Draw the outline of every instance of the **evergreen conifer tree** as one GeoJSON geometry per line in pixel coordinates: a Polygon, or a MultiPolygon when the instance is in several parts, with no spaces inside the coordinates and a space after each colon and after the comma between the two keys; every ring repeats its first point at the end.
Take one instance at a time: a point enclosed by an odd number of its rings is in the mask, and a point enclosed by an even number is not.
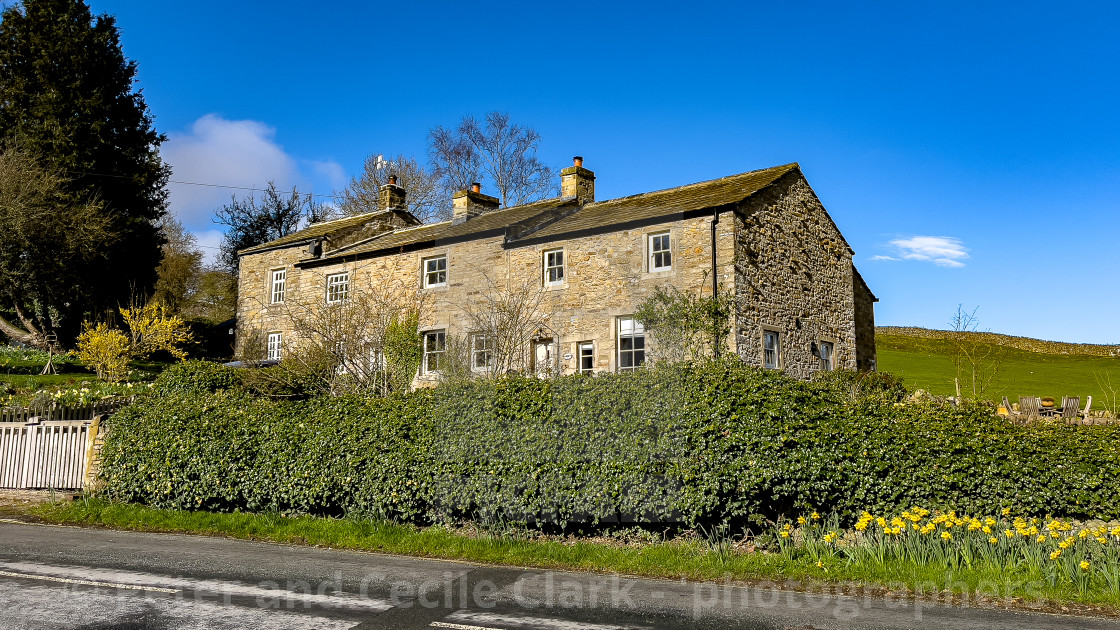
{"type": "Polygon", "coordinates": [[[135,88],[136,64],[124,57],[114,17],[107,15],[94,16],[83,0],[25,0],[0,14],[0,144],[17,147],[63,178],[62,187],[73,203],[96,200],[115,237],[97,253],[98,262],[61,260],[32,262],[41,265],[83,265],[66,276],[80,282],[80,298],[60,304],[22,304],[25,311],[36,314],[36,321],[68,340],[75,336],[84,317],[97,316],[152,290],[161,255],[158,222],[166,212],[167,193],[165,187],[171,169],[159,158],[158,147],[165,137],[157,132],[141,92],[135,88]]]}

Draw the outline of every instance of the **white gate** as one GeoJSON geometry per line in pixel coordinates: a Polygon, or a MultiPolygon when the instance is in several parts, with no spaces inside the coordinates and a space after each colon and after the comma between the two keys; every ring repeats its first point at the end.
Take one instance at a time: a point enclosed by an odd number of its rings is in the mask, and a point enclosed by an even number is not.
{"type": "Polygon", "coordinates": [[[54,489],[75,490],[83,488],[90,440],[91,421],[38,421],[34,419],[26,423],[0,423],[0,489],[54,489]]]}

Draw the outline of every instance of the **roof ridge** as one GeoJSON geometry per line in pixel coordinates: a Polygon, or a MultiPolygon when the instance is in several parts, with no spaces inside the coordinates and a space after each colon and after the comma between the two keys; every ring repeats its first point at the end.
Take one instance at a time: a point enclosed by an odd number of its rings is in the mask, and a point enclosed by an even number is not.
{"type": "Polygon", "coordinates": [[[331,251],[328,256],[345,254],[346,251],[364,245],[381,238],[410,231],[437,226],[451,222],[449,221],[439,221],[441,222],[428,223],[391,230],[379,233],[331,251]]]}
{"type": "Polygon", "coordinates": [[[646,196],[685,189],[698,186],[707,185],[717,182],[772,170],[800,168],[799,162],[793,162],[787,164],[752,170],[740,173],[703,181],[651,191],[589,203],[587,206],[592,206],[610,203],[618,201],[630,200],[646,196]]]}
{"type": "Polygon", "coordinates": [[[350,215],[326,221],[321,221],[313,223],[309,223],[304,229],[307,229],[313,227],[319,227],[327,225],[331,223],[356,219],[367,215],[371,215],[393,211],[390,209],[386,209],[384,210],[375,210],[367,212],[350,215]]]}

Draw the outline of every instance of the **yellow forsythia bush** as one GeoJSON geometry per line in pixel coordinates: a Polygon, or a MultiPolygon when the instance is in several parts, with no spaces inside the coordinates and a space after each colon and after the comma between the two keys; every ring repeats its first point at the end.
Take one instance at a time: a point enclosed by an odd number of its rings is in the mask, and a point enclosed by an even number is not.
{"type": "Polygon", "coordinates": [[[86,321],[83,331],[77,340],[78,358],[84,364],[93,368],[100,379],[112,382],[121,381],[127,374],[128,363],[131,357],[131,346],[129,338],[120,331],[103,322],[93,325],[86,321]]]}
{"type": "Polygon", "coordinates": [[[85,322],[83,332],[78,339],[78,355],[81,362],[95,370],[100,379],[112,382],[123,380],[127,374],[127,367],[130,360],[146,357],[157,351],[166,351],[180,360],[185,360],[187,355],[183,347],[194,340],[184,321],[176,316],[169,316],[162,305],[151,303],[143,306],[119,309],[129,331],[129,335],[104,323],[92,324],[85,322]]]}

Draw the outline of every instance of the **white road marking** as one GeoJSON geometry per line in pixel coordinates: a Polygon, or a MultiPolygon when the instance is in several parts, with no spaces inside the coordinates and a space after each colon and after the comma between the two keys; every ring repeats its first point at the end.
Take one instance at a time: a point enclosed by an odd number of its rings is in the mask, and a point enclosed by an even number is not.
{"type": "Polygon", "coordinates": [[[453,623],[443,622],[436,622],[430,623],[430,627],[445,628],[456,630],[502,630],[504,629],[453,623]]]}
{"type": "Polygon", "coordinates": [[[306,630],[351,630],[361,623],[359,619],[331,618],[296,609],[227,605],[219,601],[196,601],[188,595],[171,596],[132,590],[111,591],[71,590],[67,586],[39,584],[30,585],[0,580],[0,600],[4,606],[0,623],[5,628],[19,628],[23,630],[57,630],[61,628],[116,627],[126,619],[146,619],[145,627],[174,628],[178,630],[306,630]]]}
{"type": "Polygon", "coordinates": [[[444,617],[453,624],[437,626],[436,623],[449,623],[447,622],[433,622],[433,627],[457,628],[461,630],[507,630],[511,628],[524,628],[536,630],[649,630],[644,626],[628,626],[596,624],[572,621],[561,619],[515,615],[500,615],[492,613],[461,610],[444,617]]]}
{"type": "Polygon", "coordinates": [[[5,571],[0,571],[0,576],[4,576],[29,579],[51,581],[64,583],[97,586],[168,593],[177,593],[182,591],[178,589],[133,585],[78,579],[65,578],[43,575],[38,575],[5,571]]]}
{"type": "Polygon", "coordinates": [[[21,573],[20,577],[46,577],[97,582],[121,588],[170,589],[169,592],[188,591],[212,593],[230,597],[234,596],[251,597],[264,602],[285,602],[290,606],[296,603],[301,603],[308,607],[313,605],[331,609],[357,609],[373,612],[385,612],[393,607],[387,600],[362,597],[354,594],[340,593],[329,595],[324,591],[314,592],[302,592],[289,590],[277,584],[271,588],[229,581],[183,578],[140,572],[83,567],[57,566],[26,562],[0,562],[0,568],[21,573]]]}

